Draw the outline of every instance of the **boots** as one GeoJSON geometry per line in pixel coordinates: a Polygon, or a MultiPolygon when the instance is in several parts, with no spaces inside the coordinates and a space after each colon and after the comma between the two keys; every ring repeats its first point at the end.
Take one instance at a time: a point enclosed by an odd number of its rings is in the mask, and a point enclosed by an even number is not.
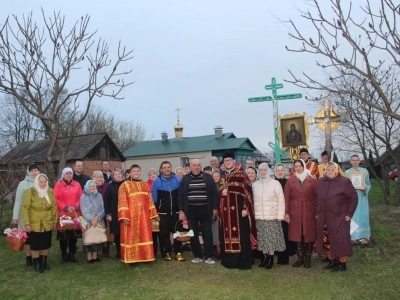
{"type": "Polygon", "coordinates": [[[43,268],[42,263],[39,258],[33,258],[33,262],[34,266],[36,272],[41,273],[43,273],[43,268]]]}
{"type": "Polygon", "coordinates": [[[34,265],[33,264],[32,256],[26,256],[26,266],[30,267],[34,265]]]}
{"type": "Polygon", "coordinates": [[[39,258],[40,261],[42,262],[43,270],[46,271],[50,270],[50,268],[47,263],[47,254],[46,256],[42,255],[40,255],[39,258]]]}
{"type": "Polygon", "coordinates": [[[267,254],[263,254],[264,256],[264,257],[261,261],[261,263],[257,266],[260,267],[266,267],[267,261],[268,260],[267,257],[268,257],[267,254]]]}
{"type": "Polygon", "coordinates": [[[347,271],[346,262],[340,262],[330,270],[332,271],[330,272],[340,272],[347,271]]]}
{"type": "Polygon", "coordinates": [[[267,257],[266,261],[267,261],[265,265],[265,269],[272,269],[272,268],[274,261],[274,255],[268,255],[267,253],[267,257]]]}
{"type": "Polygon", "coordinates": [[[305,257],[304,262],[304,267],[307,268],[311,268],[311,257],[313,249],[313,243],[305,243],[304,252],[305,257]]]}
{"type": "Polygon", "coordinates": [[[68,256],[68,261],[69,261],[73,263],[78,263],[79,261],[75,258],[74,253],[69,253],[68,256]]]}
{"type": "Polygon", "coordinates": [[[329,264],[322,269],[329,270],[333,268],[337,265],[338,265],[339,262],[337,258],[333,258],[332,260],[329,260],[329,264]]]}
{"type": "Polygon", "coordinates": [[[297,250],[297,254],[298,258],[296,262],[291,266],[295,267],[299,267],[304,264],[304,258],[303,243],[296,243],[297,250]]]}
{"type": "Polygon", "coordinates": [[[68,261],[68,256],[66,252],[64,253],[62,253],[62,261],[60,262],[64,263],[67,263],[68,261]]]}

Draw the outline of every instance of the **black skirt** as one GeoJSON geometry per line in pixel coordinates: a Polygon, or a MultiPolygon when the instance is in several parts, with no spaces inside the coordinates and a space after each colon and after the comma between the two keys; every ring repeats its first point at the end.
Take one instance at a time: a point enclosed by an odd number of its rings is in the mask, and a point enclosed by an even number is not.
{"type": "Polygon", "coordinates": [[[57,233],[57,240],[62,240],[72,238],[81,238],[82,236],[82,231],[80,230],[58,230],[57,233]]]}
{"type": "Polygon", "coordinates": [[[48,231],[44,232],[32,232],[28,233],[28,235],[30,242],[30,246],[31,250],[35,251],[49,249],[51,246],[52,235],[52,231],[48,231]]]}

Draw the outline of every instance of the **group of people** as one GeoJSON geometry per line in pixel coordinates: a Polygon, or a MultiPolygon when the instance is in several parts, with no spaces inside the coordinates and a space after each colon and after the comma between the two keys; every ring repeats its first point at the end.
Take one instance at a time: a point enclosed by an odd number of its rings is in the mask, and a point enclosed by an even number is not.
{"type": "Polygon", "coordinates": [[[222,265],[228,268],[251,269],[256,257],[261,260],[259,267],[272,269],[275,255],[278,255],[278,264],[288,264],[290,256],[297,252],[297,260],[292,267],[311,267],[311,257],[314,247],[320,256],[325,251],[329,261],[327,268],[336,271],[346,271],[346,257],[352,255],[352,244],[350,234],[350,218],[358,224],[357,239],[368,239],[369,225],[365,219],[365,209],[356,204],[366,199],[370,185],[366,170],[358,167],[360,159],[356,155],[351,158],[353,169],[346,171],[345,175],[350,177],[351,172],[364,172],[366,182],[364,190],[355,190],[350,180],[343,175],[338,165],[327,161],[323,154],[323,166],[309,161],[307,149],[301,148],[300,159],[295,161],[291,174],[287,180],[285,166],[281,164],[275,165],[275,180],[271,176],[271,171],[267,163],[262,163],[256,168],[253,160],[249,159],[245,168],[236,163],[233,151],[224,152],[221,162],[215,157],[210,158],[210,166],[203,168],[200,160],[194,159],[186,166],[173,170],[170,161],[163,161],[158,169],[149,169],[147,182],[142,180],[141,167],[135,164],[125,171],[115,167],[111,172],[108,161],[102,161],[102,170],[94,172],[92,178],[83,173],[83,161],[75,161],[73,168],[65,167],[53,190],[49,187],[47,176],[40,173],[37,164],[29,164],[26,178],[18,186],[12,221],[28,233],[29,238],[25,244],[26,264],[41,273],[50,269],[47,259],[54,229],[60,244],[61,261],[76,263],[77,239],[83,237],[83,248],[89,264],[100,262],[98,253],[102,252],[103,257],[110,257],[110,243],[85,244],[85,235],[79,226],[65,228],[59,221],[60,216],[69,216],[73,219],[82,216],[86,221],[88,228],[108,225],[113,234],[116,251],[115,258],[133,267],[138,264],[154,261],[159,248],[163,260],[185,262],[183,242],[173,238],[174,234],[191,230],[190,247],[193,254],[192,263],[215,264],[215,259],[220,259],[222,265]],[[362,210],[360,217],[356,220],[355,208],[362,210]]]}

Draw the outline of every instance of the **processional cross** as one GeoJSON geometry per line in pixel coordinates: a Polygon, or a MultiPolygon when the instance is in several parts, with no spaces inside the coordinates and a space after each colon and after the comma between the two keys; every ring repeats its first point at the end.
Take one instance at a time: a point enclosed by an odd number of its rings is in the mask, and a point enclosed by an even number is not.
{"type": "Polygon", "coordinates": [[[307,122],[311,125],[316,123],[319,128],[323,131],[325,131],[325,149],[328,153],[328,157],[331,158],[332,146],[332,131],[338,127],[340,122],[347,122],[349,117],[345,114],[341,116],[332,109],[331,105],[331,101],[328,99],[323,99],[323,109],[317,112],[316,117],[308,117],[307,122]]]}
{"type": "Polygon", "coordinates": [[[257,102],[272,101],[273,105],[273,113],[274,129],[275,143],[269,141],[268,145],[274,150],[275,156],[275,162],[280,164],[281,160],[281,156],[280,143],[278,131],[278,105],[277,101],[282,100],[286,100],[303,98],[301,93],[294,94],[290,94],[278,95],[277,92],[278,89],[281,89],[285,86],[281,83],[277,84],[275,76],[271,80],[271,84],[266,85],[265,88],[267,90],[272,90],[272,96],[257,97],[249,98],[248,102],[252,103],[253,102],[257,102]]]}

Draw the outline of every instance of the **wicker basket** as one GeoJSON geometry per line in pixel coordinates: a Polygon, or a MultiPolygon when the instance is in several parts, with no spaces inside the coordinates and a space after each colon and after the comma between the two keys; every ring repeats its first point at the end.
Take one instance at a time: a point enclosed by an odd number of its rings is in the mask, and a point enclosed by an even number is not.
{"type": "MultiPolygon", "coordinates": [[[[75,223],[68,223],[62,226],[62,230],[77,230],[81,229],[77,227],[75,223]]],[[[72,218],[77,218],[77,213],[75,212],[73,213],[67,213],[66,216],[68,216],[72,218]]],[[[63,217],[60,217],[60,226],[61,224],[61,218],[63,217]]]]}
{"type": "Polygon", "coordinates": [[[6,236],[6,238],[8,246],[12,251],[17,252],[22,251],[26,241],[25,239],[19,239],[12,237],[10,237],[6,236]]]}
{"type": "MultiPolygon", "coordinates": [[[[187,221],[189,226],[189,229],[186,231],[182,231],[180,234],[180,236],[175,237],[176,240],[181,242],[185,242],[190,241],[191,237],[186,235],[188,234],[188,230],[189,231],[191,226],[190,225],[189,221],[187,221]]],[[[177,231],[177,224],[183,221],[177,221],[176,225],[175,226],[175,231],[177,231]]]]}
{"type": "Polygon", "coordinates": [[[151,221],[151,224],[152,232],[157,232],[161,231],[159,229],[159,221],[151,221]]]}

